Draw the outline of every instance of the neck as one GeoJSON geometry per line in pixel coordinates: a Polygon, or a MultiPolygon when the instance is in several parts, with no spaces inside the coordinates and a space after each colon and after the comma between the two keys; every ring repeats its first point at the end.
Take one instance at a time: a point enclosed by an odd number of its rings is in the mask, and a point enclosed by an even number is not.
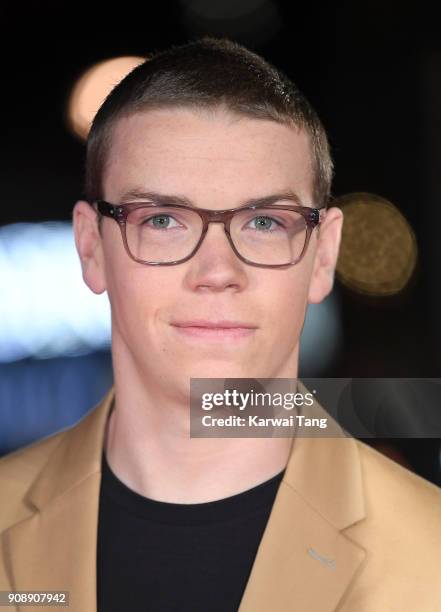
{"type": "MultiPolygon", "coordinates": [[[[293,438],[189,438],[189,404],[177,390],[166,385],[158,386],[158,376],[151,380],[145,375],[138,375],[136,368],[128,368],[129,358],[119,359],[113,354],[115,381],[115,402],[107,424],[104,449],[110,467],[120,480],[137,493],[155,500],[173,503],[203,503],[231,496],[253,487],[273,477],[285,468],[290,454],[293,438]]],[[[297,362],[291,362],[277,372],[272,373],[266,378],[297,378],[297,362]]],[[[166,380],[173,380],[169,374],[166,380]]]]}

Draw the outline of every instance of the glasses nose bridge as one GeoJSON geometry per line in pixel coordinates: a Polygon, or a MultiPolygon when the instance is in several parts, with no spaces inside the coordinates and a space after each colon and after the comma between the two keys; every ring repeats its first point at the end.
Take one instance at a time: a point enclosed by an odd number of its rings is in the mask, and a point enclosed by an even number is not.
{"type": "Polygon", "coordinates": [[[226,229],[229,221],[233,216],[235,211],[223,210],[208,210],[204,212],[204,220],[207,226],[210,223],[223,223],[226,229]]]}
{"type": "Polygon", "coordinates": [[[220,223],[224,225],[224,234],[225,234],[230,247],[236,252],[234,246],[232,245],[230,233],[229,228],[229,224],[231,219],[234,215],[235,211],[227,210],[204,210],[202,214],[204,228],[203,230],[201,239],[197,248],[198,251],[205,239],[209,228],[210,223],[220,223]]]}
{"type": "Polygon", "coordinates": [[[208,231],[210,223],[220,223],[224,225],[224,231],[229,239],[229,226],[231,218],[234,216],[235,211],[225,210],[204,210],[202,217],[203,217],[204,229],[203,233],[205,239],[205,236],[208,231]]]}

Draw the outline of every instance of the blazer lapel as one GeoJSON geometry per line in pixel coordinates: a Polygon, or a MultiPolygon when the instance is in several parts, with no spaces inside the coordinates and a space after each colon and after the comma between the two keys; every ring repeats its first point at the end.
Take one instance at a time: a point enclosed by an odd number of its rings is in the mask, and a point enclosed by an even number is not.
{"type": "Polygon", "coordinates": [[[281,483],[279,494],[264,535],[238,612],[278,612],[319,610],[323,612],[333,612],[351,583],[365,555],[364,550],[349,540],[319,514],[303,499],[285,483],[281,483]]]}
{"type": "MultiPolygon", "coordinates": [[[[76,612],[96,612],[96,551],[100,485],[101,477],[101,456],[107,419],[113,400],[112,388],[98,407],[90,412],[79,424],[65,432],[36,481],[28,492],[25,501],[31,511],[29,516],[5,530],[2,535],[6,566],[11,576],[12,590],[69,591],[69,608],[76,612]]],[[[25,612],[27,607],[18,607],[25,612]]]]}
{"type": "MultiPolygon", "coordinates": [[[[359,454],[356,442],[353,438],[347,437],[339,426],[324,410],[316,400],[311,409],[304,412],[306,416],[326,417],[335,437],[295,437],[287,467],[272,508],[238,612],[279,612],[317,610],[324,612],[334,611],[350,587],[366,556],[365,549],[346,536],[343,530],[366,517],[359,454]]],[[[299,380],[299,390],[308,391],[299,380]]]]}

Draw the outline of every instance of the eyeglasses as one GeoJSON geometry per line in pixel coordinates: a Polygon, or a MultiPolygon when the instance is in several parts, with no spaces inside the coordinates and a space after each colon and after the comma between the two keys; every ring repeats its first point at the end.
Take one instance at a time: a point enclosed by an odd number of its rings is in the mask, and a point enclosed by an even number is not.
{"type": "Polygon", "coordinates": [[[134,202],[117,205],[100,200],[91,203],[102,216],[113,218],[119,225],[125,249],[130,257],[138,263],[149,265],[173,265],[185,262],[194,255],[202,243],[210,222],[223,223],[228,240],[234,252],[243,262],[255,266],[269,268],[278,268],[297,264],[305,254],[313,229],[323,221],[325,210],[321,208],[281,205],[252,205],[233,209],[217,210],[194,208],[179,204],[164,204],[145,202],[134,202]]]}

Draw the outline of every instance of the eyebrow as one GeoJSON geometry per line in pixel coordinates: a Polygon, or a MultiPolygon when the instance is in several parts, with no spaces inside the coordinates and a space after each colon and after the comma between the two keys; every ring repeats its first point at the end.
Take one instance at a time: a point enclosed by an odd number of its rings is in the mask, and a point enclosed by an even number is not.
{"type": "MultiPolygon", "coordinates": [[[[191,200],[184,196],[161,194],[156,192],[142,190],[144,189],[133,188],[123,193],[121,197],[121,203],[126,203],[135,200],[146,200],[165,205],[185,205],[193,208],[197,208],[191,200]]],[[[291,189],[259,198],[252,198],[242,203],[238,208],[254,205],[262,205],[264,206],[273,204],[282,200],[288,200],[299,206],[305,206],[296,192],[291,189]]]]}

